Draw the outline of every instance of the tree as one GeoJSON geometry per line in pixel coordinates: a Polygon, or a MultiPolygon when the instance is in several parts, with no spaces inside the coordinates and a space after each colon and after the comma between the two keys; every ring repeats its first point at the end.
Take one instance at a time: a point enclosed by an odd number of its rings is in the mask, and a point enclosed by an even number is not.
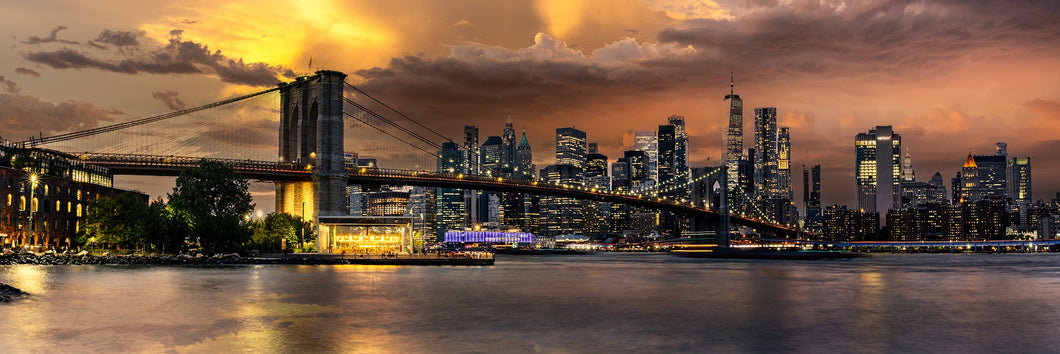
{"type": "Polygon", "coordinates": [[[269,213],[264,219],[251,222],[251,228],[253,231],[252,242],[253,246],[262,251],[276,251],[281,250],[282,245],[286,244],[287,249],[296,249],[303,237],[314,235],[313,230],[312,223],[305,221],[298,217],[287,213],[269,213]]]}
{"type": "Polygon", "coordinates": [[[176,181],[173,193],[169,195],[170,205],[174,212],[185,217],[190,226],[191,236],[197,238],[203,248],[211,252],[229,252],[241,250],[244,244],[251,240],[251,231],[243,217],[253,210],[252,198],[249,192],[249,182],[235,173],[232,169],[219,162],[203,159],[198,167],[188,168],[181,172],[176,181]]]}
{"type": "Polygon", "coordinates": [[[119,248],[131,249],[144,246],[147,240],[148,206],[141,193],[125,192],[113,197],[100,197],[89,204],[83,232],[78,242],[85,245],[91,237],[97,243],[113,245],[119,248]]]}

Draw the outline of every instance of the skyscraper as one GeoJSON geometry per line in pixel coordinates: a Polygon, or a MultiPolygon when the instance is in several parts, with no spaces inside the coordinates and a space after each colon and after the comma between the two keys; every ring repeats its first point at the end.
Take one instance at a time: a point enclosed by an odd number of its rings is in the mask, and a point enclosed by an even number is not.
{"type": "MultiPolygon", "coordinates": [[[[579,200],[569,197],[542,196],[540,204],[540,226],[539,233],[545,236],[554,236],[568,234],[574,234],[583,232],[584,223],[582,213],[582,204],[579,200]]],[[[584,171],[580,168],[570,165],[550,165],[541,170],[540,177],[542,182],[564,185],[581,186],[584,179],[584,171]]]]}
{"type": "Polygon", "coordinates": [[[644,151],[647,155],[648,179],[654,183],[658,183],[658,148],[657,131],[635,131],[634,150],[644,151]]]}
{"type": "Polygon", "coordinates": [[[866,133],[859,133],[855,139],[856,160],[855,165],[855,172],[858,197],[858,208],[870,213],[886,214],[887,210],[901,207],[901,138],[899,134],[894,133],[891,126],[878,126],[866,133]]]}
{"type": "Polygon", "coordinates": [[[687,182],[690,176],[690,171],[688,161],[688,134],[686,130],[684,116],[672,115],[668,119],[668,124],[675,126],[674,149],[674,162],[673,166],[674,170],[675,184],[678,189],[673,195],[675,197],[687,197],[688,193],[687,182]]]}
{"type": "Polygon", "coordinates": [[[982,196],[982,189],[980,185],[980,179],[978,174],[979,170],[977,163],[970,149],[969,150],[968,155],[961,171],[961,188],[960,197],[957,203],[962,203],[976,201],[980,200],[982,196]]]}
{"type": "Polygon", "coordinates": [[[793,195],[791,179],[791,169],[790,167],[791,159],[790,153],[791,149],[790,134],[788,127],[781,127],[778,134],[778,184],[773,197],[776,198],[784,198],[789,200],[793,200],[793,195]]]}
{"type": "Polygon", "coordinates": [[[731,72],[730,83],[730,94],[725,96],[725,99],[730,100],[730,104],[727,133],[725,137],[723,159],[727,168],[728,186],[730,190],[734,189],[739,179],[739,161],[743,153],[743,103],[741,98],[734,93],[734,82],[733,75],[731,72]]]}
{"type": "Polygon", "coordinates": [[[503,131],[501,149],[501,164],[505,169],[510,171],[515,163],[517,144],[515,133],[510,116],[509,117],[503,131]]]}
{"type": "Polygon", "coordinates": [[[464,142],[463,146],[465,155],[464,159],[467,163],[466,173],[477,175],[481,173],[479,155],[480,155],[478,139],[479,134],[479,130],[477,126],[469,125],[464,126],[464,142]]]}
{"type": "Polygon", "coordinates": [[[776,111],[776,107],[766,107],[764,108],[755,108],[755,140],[754,177],[755,189],[754,194],[760,198],[771,198],[776,196],[777,188],[779,183],[778,170],[778,147],[777,140],[778,136],[776,111]]]}
{"type": "Polygon", "coordinates": [[[997,200],[1003,200],[1008,197],[1007,168],[1007,144],[998,141],[994,155],[979,155],[973,156],[978,167],[979,186],[982,192],[981,198],[989,198],[997,200]]]}
{"type": "Polygon", "coordinates": [[[670,190],[674,188],[676,184],[675,176],[676,134],[676,126],[667,124],[669,125],[660,125],[658,129],[658,160],[657,171],[658,181],[657,185],[659,190],[670,190]]]}
{"type": "Polygon", "coordinates": [[[519,179],[528,180],[532,179],[535,174],[536,170],[533,163],[532,152],[531,147],[526,135],[524,127],[519,143],[516,148],[516,153],[514,173],[514,177],[519,179]]]}
{"type": "Polygon", "coordinates": [[[479,174],[494,176],[498,176],[503,167],[503,139],[499,136],[489,136],[479,149],[480,153],[480,163],[481,165],[479,174]]]}
{"type": "Polygon", "coordinates": [[[556,128],[556,165],[570,165],[578,169],[576,178],[580,181],[584,179],[584,173],[587,150],[586,132],[570,127],[556,128]]]}
{"type": "Polygon", "coordinates": [[[810,182],[804,183],[804,187],[808,189],[804,194],[805,201],[804,206],[806,213],[805,223],[804,224],[806,229],[813,232],[820,232],[822,226],[821,191],[821,165],[813,165],[811,172],[804,167],[804,180],[808,177],[810,182]]]}
{"type": "MultiPolygon", "coordinates": [[[[459,189],[438,188],[436,200],[437,204],[436,210],[437,214],[436,235],[438,242],[444,241],[444,233],[449,230],[463,229],[467,220],[463,191],[459,189]]],[[[437,167],[438,172],[449,173],[458,173],[464,170],[465,166],[463,158],[463,154],[455,143],[450,141],[442,144],[442,149],[438,152],[437,167]]]]}
{"type": "Polygon", "coordinates": [[[1028,203],[1032,202],[1031,167],[1030,157],[1019,158],[1014,156],[1009,162],[1009,193],[1015,203],[1028,203]]]}

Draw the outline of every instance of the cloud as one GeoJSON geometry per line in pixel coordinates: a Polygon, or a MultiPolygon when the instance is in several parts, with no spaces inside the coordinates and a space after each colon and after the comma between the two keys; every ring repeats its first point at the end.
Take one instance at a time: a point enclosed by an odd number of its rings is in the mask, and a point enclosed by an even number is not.
{"type": "Polygon", "coordinates": [[[48,136],[66,132],[82,130],[98,126],[102,122],[108,122],[117,116],[122,115],[120,111],[97,108],[93,103],[78,101],[65,101],[57,104],[41,101],[35,97],[6,93],[1,93],[0,98],[0,107],[4,107],[0,112],[0,131],[5,135],[3,139],[16,140],[22,140],[28,137],[41,135],[48,136]]]}
{"type": "Polygon", "coordinates": [[[33,45],[36,44],[52,43],[57,42],[68,44],[81,44],[76,41],[62,40],[57,38],[58,32],[59,32],[68,28],[60,25],[51,31],[47,37],[31,36],[26,40],[21,43],[33,45]]]}
{"type": "Polygon", "coordinates": [[[2,86],[4,92],[12,94],[16,94],[20,92],[20,89],[16,83],[10,80],[6,80],[4,76],[0,76],[0,86],[2,86]]]}
{"type": "Polygon", "coordinates": [[[153,92],[152,97],[159,100],[165,104],[169,109],[174,110],[182,110],[186,107],[184,101],[179,97],[179,93],[175,91],[168,90],[163,92],[153,92]]]}
{"type": "Polygon", "coordinates": [[[98,43],[109,44],[120,48],[125,47],[135,47],[140,45],[139,38],[143,36],[145,32],[113,31],[105,28],[96,39],[89,43],[98,43]]]}
{"type": "Polygon", "coordinates": [[[31,69],[22,67],[20,67],[15,69],[15,73],[35,77],[39,77],[42,75],[41,74],[31,69]]]}
{"type": "Polygon", "coordinates": [[[462,27],[475,27],[475,24],[465,19],[461,19],[461,20],[453,24],[453,27],[461,28],[462,27]]]}
{"type": "Polygon", "coordinates": [[[2,86],[4,92],[12,94],[18,94],[21,90],[15,82],[8,80],[3,76],[0,76],[0,86],[2,86]]]}
{"type": "Polygon", "coordinates": [[[118,60],[99,59],[75,50],[67,48],[51,51],[30,52],[23,55],[26,60],[56,69],[92,69],[129,74],[147,73],[154,74],[215,74],[224,82],[252,86],[269,86],[277,84],[279,76],[293,78],[295,73],[288,69],[263,63],[244,63],[242,59],[229,58],[218,51],[211,51],[206,45],[189,41],[183,41],[178,37],[171,39],[165,47],[154,49],[144,55],[118,60]]]}
{"type": "Polygon", "coordinates": [[[1060,37],[1060,23],[1039,14],[1060,12],[1060,3],[1026,0],[1015,3],[971,2],[953,0],[926,3],[905,1],[888,2],[800,1],[759,10],[731,20],[697,19],[682,22],[678,25],[660,32],[658,38],[661,42],[691,45],[698,49],[712,52],[716,61],[723,63],[737,63],[757,69],[759,75],[779,75],[796,73],[818,75],[840,75],[864,72],[879,79],[893,80],[917,76],[950,66],[961,58],[975,55],[1004,53],[998,48],[1015,48],[1040,47],[1054,53],[1060,49],[1055,43],[1060,37]]]}

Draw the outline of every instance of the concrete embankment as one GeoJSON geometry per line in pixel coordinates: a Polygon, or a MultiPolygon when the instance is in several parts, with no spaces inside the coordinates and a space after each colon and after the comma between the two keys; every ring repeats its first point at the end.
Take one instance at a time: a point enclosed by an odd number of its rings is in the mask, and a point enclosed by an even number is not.
{"type": "Polygon", "coordinates": [[[83,254],[28,254],[0,254],[0,265],[28,264],[33,265],[203,265],[243,265],[266,264],[325,265],[360,264],[367,265],[494,265],[493,255],[486,256],[458,254],[454,255],[411,255],[387,256],[375,255],[360,257],[349,255],[309,254],[292,254],[269,257],[242,257],[237,254],[231,254],[210,256],[168,255],[113,255],[99,256],[83,254]]]}

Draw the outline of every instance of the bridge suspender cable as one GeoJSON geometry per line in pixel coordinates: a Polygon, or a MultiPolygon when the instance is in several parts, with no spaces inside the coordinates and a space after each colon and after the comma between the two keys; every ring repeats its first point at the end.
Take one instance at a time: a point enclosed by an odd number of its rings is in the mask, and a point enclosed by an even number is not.
{"type": "Polygon", "coordinates": [[[400,141],[405,143],[410,146],[422,151],[434,157],[434,152],[429,151],[412,143],[398,137],[376,126],[349,113],[344,111],[343,114],[352,118],[366,125],[375,129],[384,134],[394,138],[400,141]]]}
{"type": "Polygon", "coordinates": [[[370,115],[386,123],[419,140],[437,149],[441,149],[441,144],[435,142],[405,127],[403,127],[393,121],[374,111],[348,98],[344,98],[344,101],[352,105],[370,115]]]}
{"type": "Polygon", "coordinates": [[[349,87],[369,98],[406,119],[444,139],[447,141],[452,141],[452,140],[436,131],[424,125],[390,106],[377,99],[369,94],[358,88],[348,83],[344,83],[349,87]]]}
{"type": "Polygon", "coordinates": [[[216,107],[251,98],[279,90],[279,87],[266,90],[250,94],[191,108],[116,124],[74,132],[28,140],[15,143],[17,145],[35,147],[45,144],[61,142],[70,140],[124,129],[181,116],[216,107]]]}

